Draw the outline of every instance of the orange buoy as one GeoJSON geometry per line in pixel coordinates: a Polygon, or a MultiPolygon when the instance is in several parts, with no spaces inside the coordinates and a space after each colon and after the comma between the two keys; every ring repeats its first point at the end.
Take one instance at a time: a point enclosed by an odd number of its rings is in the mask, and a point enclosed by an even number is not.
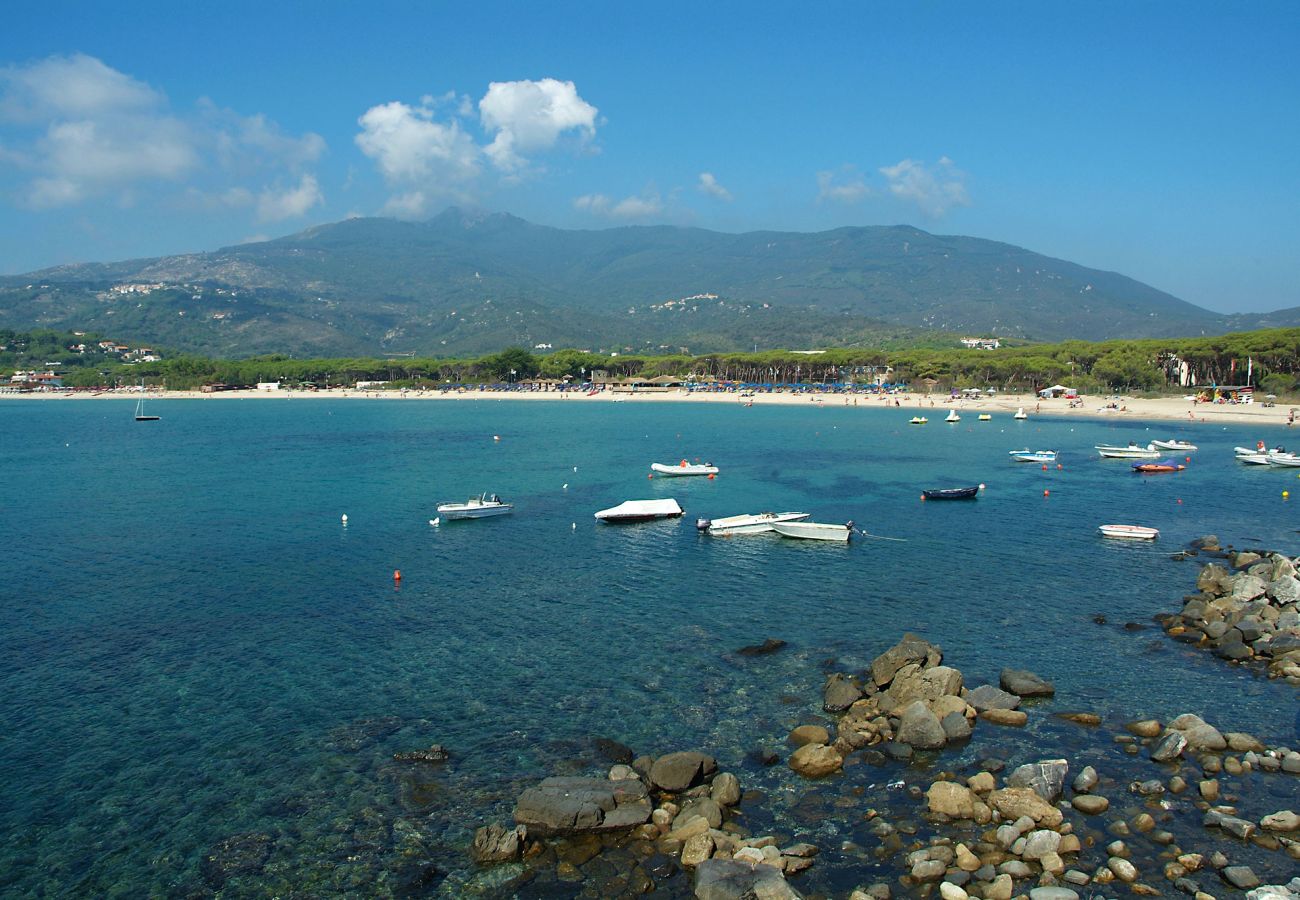
{"type": "Polygon", "coordinates": [[[400,570],[394,570],[393,577],[394,582],[399,582],[402,580],[402,576],[400,570]]]}
{"type": "Polygon", "coordinates": [[[709,480],[714,480],[716,476],[716,473],[709,473],[707,477],[708,477],[709,480]]]}
{"type": "Polygon", "coordinates": [[[1050,491],[1045,489],[1043,492],[1043,496],[1046,497],[1050,496],[1050,491]]]}
{"type": "Polygon", "coordinates": [[[1058,470],[1062,470],[1063,468],[1063,466],[1062,465],[1058,463],[1056,467],[1058,470]]]}
{"type": "Polygon", "coordinates": [[[926,495],[923,493],[920,497],[921,500],[924,501],[927,499],[926,495]]]}
{"type": "Polygon", "coordinates": [[[1046,464],[1043,464],[1041,468],[1042,468],[1043,471],[1047,471],[1047,467],[1048,468],[1046,464]]]}
{"type": "Polygon", "coordinates": [[[1185,457],[1185,462],[1190,463],[1190,456],[1186,456],[1188,457],[1185,457]]]}
{"type": "Polygon", "coordinates": [[[653,475],[652,473],[647,475],[648,479],[653,479],[653,475]]]}

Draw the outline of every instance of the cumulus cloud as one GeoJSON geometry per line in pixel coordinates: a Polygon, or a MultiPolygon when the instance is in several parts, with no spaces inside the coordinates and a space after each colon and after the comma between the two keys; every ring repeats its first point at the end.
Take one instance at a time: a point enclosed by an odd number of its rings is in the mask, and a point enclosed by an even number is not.
{"type": "MultiPolygon", "coordinates": [[[[8,158],[27,180],[15,191],[28,206],[38,209],[69,206],[111,194],[120,204],[133,202],[138,185],[168,183],[187,185],[179,195],[209,208],[248,206],[254,189],[231,181],[240,178],[273,176],[287,169],[293,173],[323,155],[325,142],[317,135],[290,136],[261,114],[245,117],[205,102],[187,115],[171,112],[161,91],[82,53],[0,68],[0,123],[4,123],[8,158]]],[[[269,203],[267,210],[302,208],[301,182],[295,202],[269,203]]]]}
{"type": "Polygon", "coordinates": [[[853,167],[844,167],[838,173],[833,171],[822,171],[817,173],[816,178],[818,186],[817,202],[834,202],[848,204],[858,203],[871,194],[871,189],[861,175],[853,167]]]}
{"type": "Polygon", "coordinates": [[[603,194],[589,194],[578,197],[573,202],[574,208],[602,217],[614,219],[631,220],[650,218],[661,214],[664,209],[663,201],[657,192],[650,191],[640,196],[629,196],[618,202],[603,194]]]}
{"type": "Polygon", "coordinates": [[[883,167],[879,170],[887,179],[890,192],[896,196],[915,203],[924,215],[933,218],[940,218],[955,206],[970,206],[970,199],[965,184],[965,173],[956,168],[952,160],[944,155],[932,168],[921,162],[906,158],[892,166],[883,167]]]}
{"type": "Polygon", "coordinates": [[[309,174],[303,174],[297,186],[282,190],[271,188],[264,189],[258,197],[257,212],[258,220],[263,222],[280,221],[303,216],[312,208],[323,203],[324,199],[315,177],[309,174]]]}
{"type": "Polygon", "coordinates": [[[357,120],[363,131],[354,138],[362,152],[373,160],[388,184],[406,192],[389,200],[389,212],[411,216],[422,214],[434,196],[458,196],[480,174],[479,151],[472,137],[463,130],[458,121],[434,122],[435,104],[427,96],[421,106],[415,107],[396,101],[372,107],[357,120]]]}
{"type": "Polygon", "coordinates": [[[573,132],[582,142],[594,137],[598,110],[580,97],[573,82],[546,78],[536,81],[493,82],[478,105],[482,127],[495,138],[483,150],[495,166],[506,173],[515,173],[527,166],[527,155],[553,148],[566,132],[573,132]]]}
{"type": "Polygon", "coordinates": [[[724,201],[729,202],[733,199],[731,192],[718,183],[714,175],[708,172],[702,172],[699,176],[697,187],[699,191],[705,194],[724,201]]]}

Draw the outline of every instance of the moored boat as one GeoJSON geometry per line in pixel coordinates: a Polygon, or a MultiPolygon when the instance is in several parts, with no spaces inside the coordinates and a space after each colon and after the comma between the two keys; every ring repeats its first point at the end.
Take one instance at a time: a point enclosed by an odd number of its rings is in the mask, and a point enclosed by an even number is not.
{"type": "Polygon", "coordinates": [[[594,515],[597,520],[609,522],[628,522],[645,521],[661,518],[678,517],[683,515],[683,509],[674,498],[663,499],[626,501],[616,506],[596,512],[594,515]]]}
{"type": "Polygon", "coordinates": [[[1041,463],[1055,462],[1057,458],[1057,451],[1053,450],[1032,450],[1026,449],[1009,451],[1009,455],[1013,460],[1018,462],[1041,463]]]}
{"type": "Polygon", "coordinates": [[[923,416],[914,416],[909,420],[909,424],[918,425],[923,425],[927,423],[928,419],[923,416]]]}
{"type": "Polygon", "coordinates": [[[784,537],[825,541],[845,542],[849,541],[852,531],[852,521],[843,525],[802,521],[791,521],[782,523],[773,523],[770,529],[784,537]]]}
{"type": "Polygon", "coordinates": [[[1013,419],[1018,420],[1024,420],[1028,418],[1028,415],[1024,411],[1023,407],[1018,407],[1017,412],[1013,415],[1013,419]]]}
{"type": "Polygon", "coordinates": [[[1188,451],[1196,451],[1199,447],[1191,443],[1175,439],[1168,440],[1154,440],[1151,442],[1154,447],[1165,450],[1188,451]]]}
{"type": "Polygon", "coordinates": [[[700,476],[716,475],[719,471],[718,467],[714,466],[710,463],[698,464],[689,464],[685,459],[676,465],[670,465],[658,463],[652,463],[650,467],[653,471],[667,477],[700,476]]]}
{"type": "Polygon", "coordinates": [[[1161,453],[1150,443],[1146,447],[1142,447],[1131,441],[1127,446],[1109,445],[1094,445],[1101,457],[1106,458],[1139,459],[1157,459],[1161,453]]]}
{"type": "Polygon", "coordinates": [[[979,490],[979,486],[958,488],[923,490],[922,495],[922,500],[956,500],[973,499],[977,497],[979,490]]]}
{"type": "Polygon", "coordinates": [[[950,410],[944,420],[945,422],[952,423],[960,422],[961,418],[955,410],[950,410]]]}
{"type": "Polygon", "coordinates": [[[978,421],[990,421],[992,418],[991,414],[986,413],[982,413],[978,415],[978,421]]]}
{"type": "Polygon", "coordinates": [[[697,520],[696,526],[699,531],[715,536],[719,536],[764,533],[773,530],[773,525],[777,524],[800,521],[808,518],[810,514],[802,512],[784,512],[780,513],[764,512],[757,514],[744,514],[716,519],[701,518],[697,520]]]}
{"type": "Polygon", "coordinates": [[[1184,470],[1186,466],[1173,460],[1170,459],[1153,462],[1141,462],[1132,464],[1131,468],[1135,473],[1145,474],[1175,472],[1184,470]]]}
{"type": "Polygon", "coordinates": [[[1267,452],[1265,457],[1267,464],[1271,466],[1284,467],[1300,467],[1300,455],[1285,451],[1280,448],[1267,452]]]}
{"type": "Polygon", "coordinates": [[[489,495],[485,493],[477,497],[473,497],[463,502],[448,502],[438,504],[437,509],[439,516],[449,520],[482,518],[511,513],[513,509],[513,504],[504,502],[495,494],[489,495]]]}
{"type": "Polygon", "coordinates": [[[1159,534],[1158,530],[1150,527],[1127,524],[1107,524],[1099,526],[1099,532],[1104,536],[1114,538],[1148,540],[1156,538],[1159,534]]]}

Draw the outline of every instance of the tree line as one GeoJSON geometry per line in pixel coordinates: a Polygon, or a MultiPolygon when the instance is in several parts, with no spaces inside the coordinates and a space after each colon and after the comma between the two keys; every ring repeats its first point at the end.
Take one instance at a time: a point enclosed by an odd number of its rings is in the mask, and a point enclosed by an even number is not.
{"type": "MultiPolygon", "coordinates": [[[[815,356],[782,351],[653,356],[643,355],[611,356],[567,348],[540,355],[518,346],[478,358],[350,358],[296,359],[278,354],[244,359],[217,359],[188,355],[169,356],[157,362],[124,364],[98,358],[78,367],[65,351],[57,356],[68,367],[64,382],[78,387],[144,382],[191,390],[207,384],[247,385],[275,380],[287,385],[350,386],[359,381],[385,381],[397,386],[441,387],[449,384],[516,383],[540,378],[575,381],[663,376],[762,384],[867,383],[877,381],[941,388],[990,387],[1003,391],[1035,389],[1058,383],[1090,392],[1105,390],[1158,391],[1190,384],[1244,384],[1250,370],[1252,384],[1275,393],[1294,393],[1300,383],[1300,327],[1204,337],[1037,344],[988,350],[946,349],[875,350],[830,349],[815,356]]],[[[37,342],[43,350],[53,350],[48,334],[37,342]]]]}

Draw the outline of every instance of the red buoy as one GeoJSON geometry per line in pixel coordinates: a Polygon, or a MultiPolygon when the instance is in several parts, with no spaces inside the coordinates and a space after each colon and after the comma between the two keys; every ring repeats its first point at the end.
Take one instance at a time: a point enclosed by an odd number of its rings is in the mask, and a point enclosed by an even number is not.
{"type": "Polygon", "coordinates": [[[1045,489],[1043,492],[1043,496],[1046,497],[1050,496],[1050,491],[1045,489]]]}
{"type": "Polygon", "coordinates": [[[399,582],[402,580],[402,576],[400,570],[394,570],[393,577],[394,582],[399,582]]]}

